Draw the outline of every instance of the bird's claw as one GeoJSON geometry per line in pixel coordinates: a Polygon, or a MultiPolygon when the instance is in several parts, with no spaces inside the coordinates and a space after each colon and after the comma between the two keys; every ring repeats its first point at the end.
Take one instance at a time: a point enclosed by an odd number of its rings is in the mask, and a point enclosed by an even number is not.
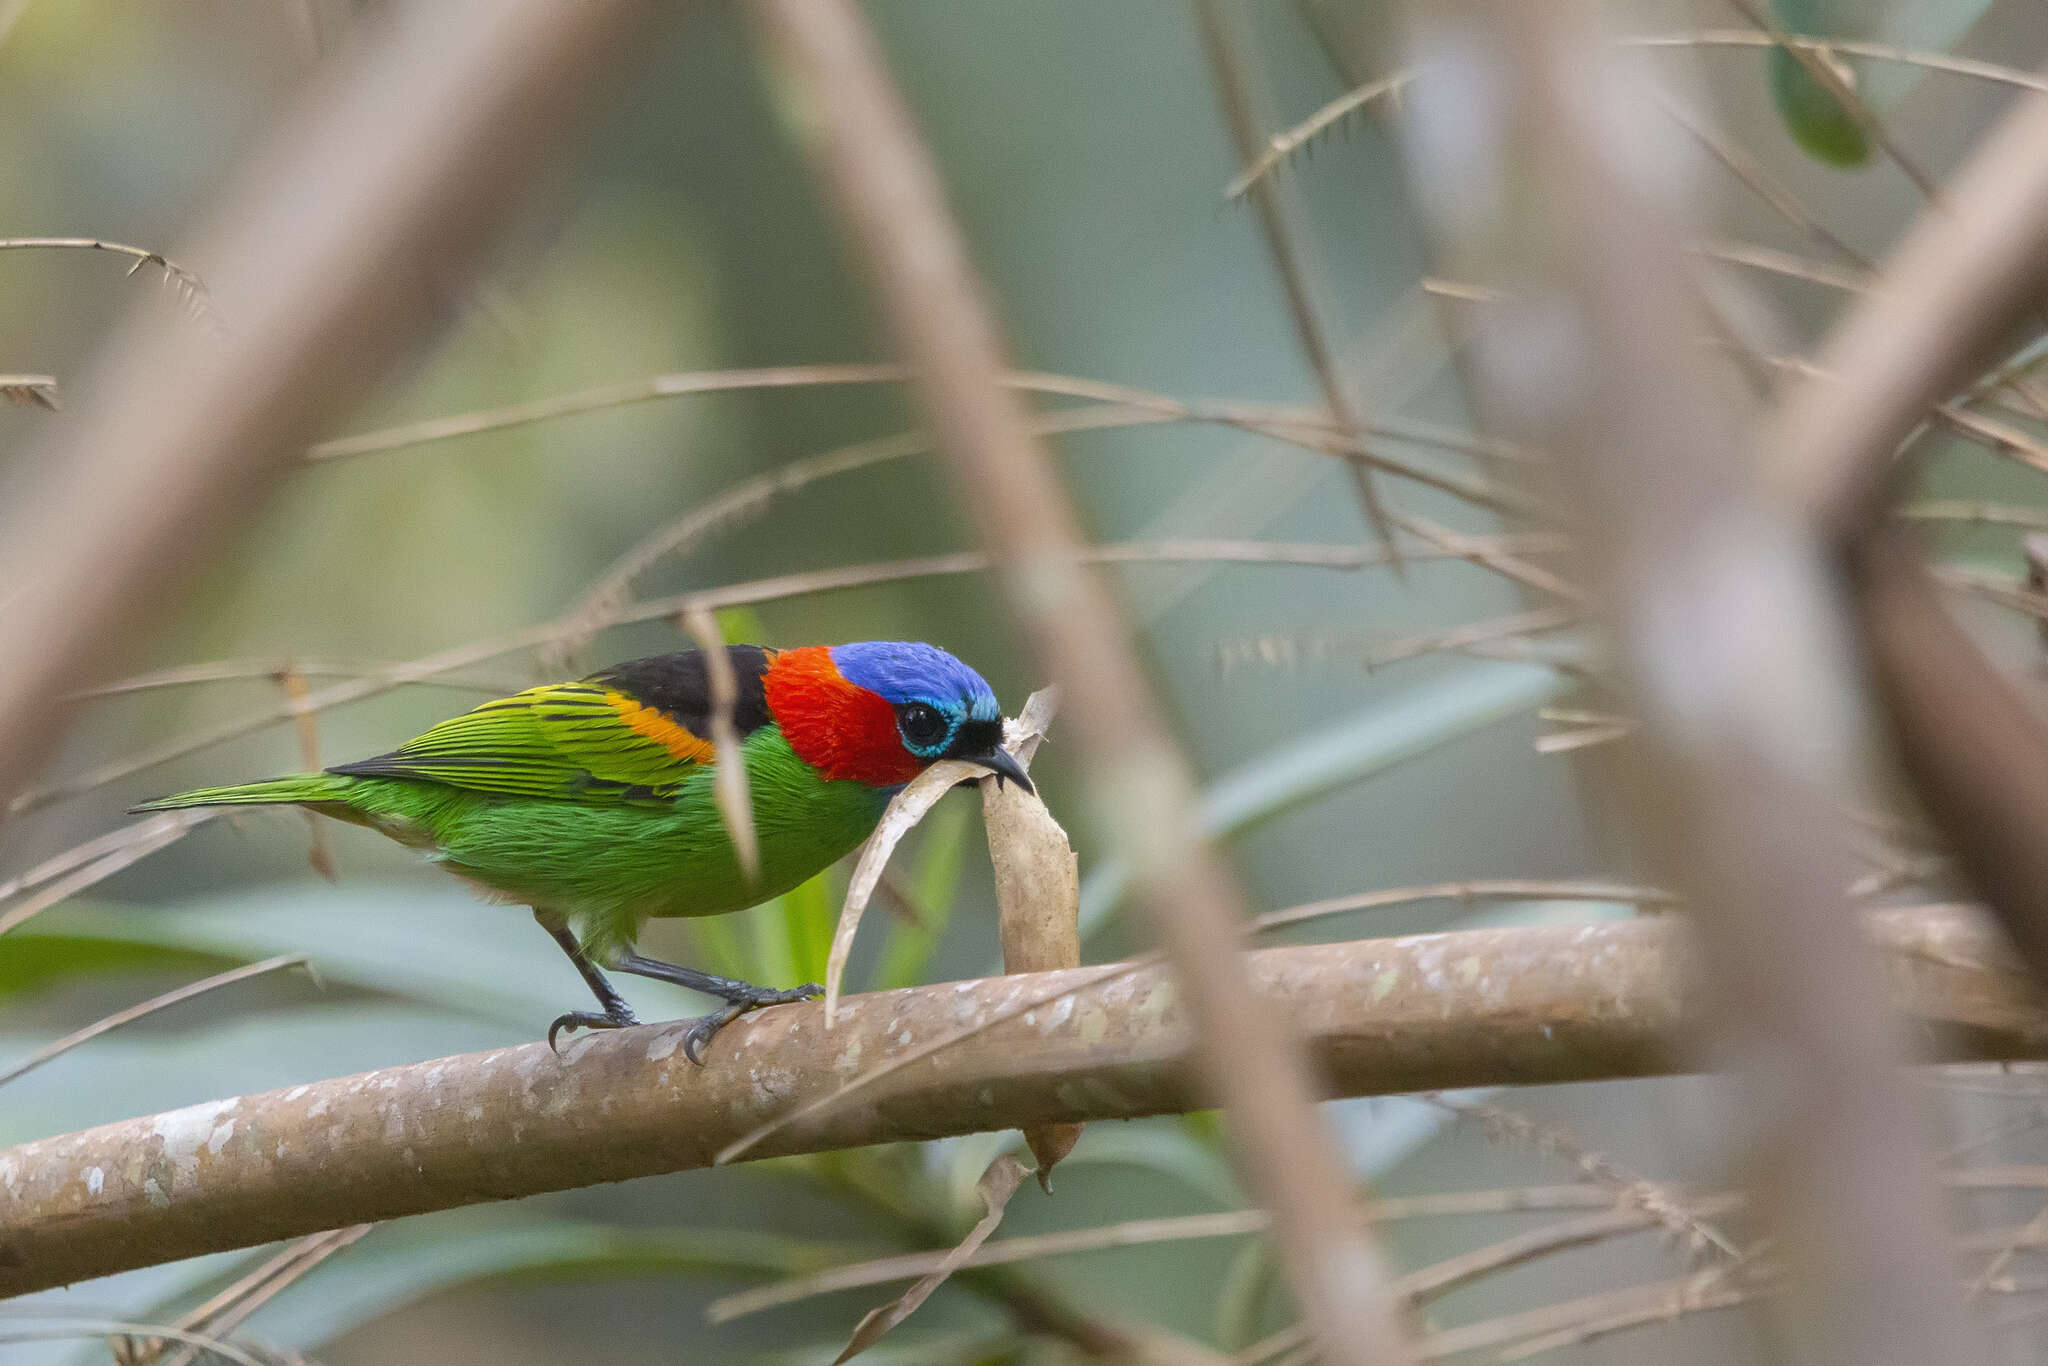
{"type": "Polygon", "coordinates": [[[636,1025],[640,1022],[630,1011],[622,1010],[614,1014],[609,1014],[587,1011],[571,1011],[560,1016],[551,1023],[547,1033],[547,1041],[551,1050],[559,1054],[557,1038],[563,1030],[588,1029],[614,1029],[636,1025]]]}
{"type": "Polygon", "coordinates": [[[792,1004],[822,996],[824,988],[814,983],[808,983],[791,989],[779,990],[756,987],[739,999],[730,1001],[726,1006],[692,1022],[682,1041],[683,1053],[693,1063],[702,1065],[702,1052],[719,1030],[742,1015],[758,1009],[776,1005],[792,1004]]]}
{"type": "Polygon", "coordinates": [[[704,1049],[719,1030],[755,1006],[747,1002],[734,1002],[693,1022],[685,1034],[681,1046],[686,1058],[693,1064],[702,1065],[704,1049]]]}

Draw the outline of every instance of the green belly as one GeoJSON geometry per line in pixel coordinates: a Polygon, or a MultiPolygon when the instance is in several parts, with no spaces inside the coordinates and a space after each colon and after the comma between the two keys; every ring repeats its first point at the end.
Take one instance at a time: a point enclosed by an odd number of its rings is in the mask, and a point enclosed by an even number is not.
{"type": "Polygon", "coordinates": [[[758,904],[796,887],[852,850],[873,831],[889,794],[856,782],[827,782],[792,753],[777,727],[770,725],[743,743],[762,862],[758,881],[744,881],[714,795],[714,772],[708,765],[690,776],[671,803],[585,804],[570,800],[508,798],[407,780],[363,779],[349,793],[351,807],[387,833],[424,847],[447,869],[507,900],[566,915],[594,957],[632,942],[645,918],[723,914],[758,904]]]}

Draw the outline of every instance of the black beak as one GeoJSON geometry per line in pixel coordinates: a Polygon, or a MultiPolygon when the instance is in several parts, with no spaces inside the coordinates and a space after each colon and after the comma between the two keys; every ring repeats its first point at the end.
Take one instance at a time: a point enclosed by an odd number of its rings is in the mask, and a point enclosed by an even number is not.
{"type": "Polygon", "coordinates": [[[965,761],[987,769],[996,775],[1000,787],[1004,779],[1014,780],[1027,794],[1035,795],[1035,788],[1024,769],[1010,753],[998,748],[986,754],[962,756],[965,761]]]}

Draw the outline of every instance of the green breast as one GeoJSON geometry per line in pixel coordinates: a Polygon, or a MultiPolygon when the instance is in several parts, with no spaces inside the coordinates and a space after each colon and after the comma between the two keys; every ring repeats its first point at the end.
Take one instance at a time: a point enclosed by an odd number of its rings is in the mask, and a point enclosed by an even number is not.
{"type": "Polygon", "coordinates": [[[435,858],[450,870],[513,901],[557,911],[574,921],[594,951],[629,940],[643,918],[720,914],[752,906],[797,886],[852,850],[872,832],[890,794],[859,783],[826,781],[793,753],[778,727],[770,723],[742,742],[761,857],[761,878],[750,886],[743,879],[714,795],[714,772],[708,765],[690,776],[671,805],[584,805],[571,800],[499,797],[398,780],[365,779],[355,796],[365,813],[415,823],[431,831],[435,858]]]}

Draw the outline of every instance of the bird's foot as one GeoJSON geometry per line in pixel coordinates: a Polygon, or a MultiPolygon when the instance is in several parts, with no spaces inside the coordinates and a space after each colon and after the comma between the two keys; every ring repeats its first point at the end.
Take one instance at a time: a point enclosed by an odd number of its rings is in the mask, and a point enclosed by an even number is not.
{"type": "Polygon", "coordinates": [[[551,1050],[559,1053],[557,1037],[563,1030],[588,1029],[615,1029],[637,1025],[641,1021],[628,1009],[620,1006],[607,1013],[588,1011],[571,1011],[560,1016],[552,1022],[546,1035],[551,1050]]]}
{"type": "Polygon", "coordinates": [[[771,989],[735,982],[734,987],[743,988],[726,997],[727,1004],[721,1009],[693,1021],[682,1042],[682,1050],[692,1063],[703,1064],[702,1052],[719,1030],[741,1016],[754,1010],[780,1004],[790,1004],[816,998],[823,994],[823,988],[816,984],[807,984],[788,990],[771,989]]]}

